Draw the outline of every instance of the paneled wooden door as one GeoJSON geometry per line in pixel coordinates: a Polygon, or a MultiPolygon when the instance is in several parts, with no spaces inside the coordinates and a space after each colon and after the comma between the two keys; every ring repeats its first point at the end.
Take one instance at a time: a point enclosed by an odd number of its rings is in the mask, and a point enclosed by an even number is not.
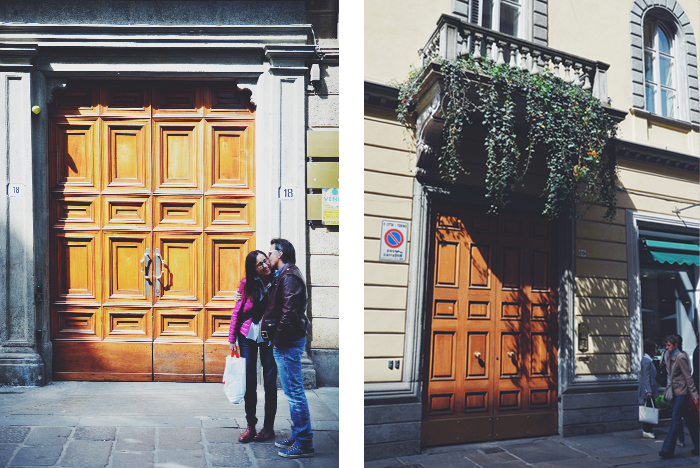
{"type": "Polygon", "coordinates": [[[428,446],[553,434],[557,432],[557,361],[556,238],[555,225],[537,216],[511,213],[489,216],[482,210],[437,206],[433,226],[431,311],[427,329],[428,349],[424,368],[427,373],[423,404],[422,443],[428,446]]]}
{"type": "Polygon", "coordinates": [[[254,246],[254,115],[244,92],[229,83],[128,82],[74,82],[58,93],[52,105],[49,128],[51,285],[51,332],[54,352],[53,378],[57,380],[220,381],[228,348],[228,329],[234,293],[244,273],[244,257],[254,246]]]}

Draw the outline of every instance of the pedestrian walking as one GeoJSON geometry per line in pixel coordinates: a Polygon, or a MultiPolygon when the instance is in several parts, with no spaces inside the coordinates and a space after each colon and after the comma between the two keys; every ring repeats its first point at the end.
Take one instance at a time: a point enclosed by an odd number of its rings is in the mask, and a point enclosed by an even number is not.
{"type": "Polygon", "coordinates": [[[661,458],[673,458],[679,431],[683,430],[681,422],[681,418],[685,420],[690,432],[694,447],[691,454],[698,455],[699,451],[699,442],[698,425],[690,414],[688,404],[689,398],[698,401],[698,393],[692,378],[689,359],[687,355],[682,349],[682,338],[677,335],[670,335],[666,341],[668,377],[668,384],[671,388],[664,397],[668,400],[671,395],[670,401],[672,406],[672,417],[671,426],[659,454],[661,458]]]}
{"type": "MultiPolygon", "coordinates": [[[[641,361],[641,370],[640,379],[638,387],[638,404],[645,405],[651,400],[655,399],[658,395],[658,385],[656,381],[656,369],[654,365],[652,357],[656,354],[657,346],[655,343],[649,340],[645,340],[643,345],[644,349],[644,354],[641,361]]],[[[653,431],[654,425],[649,423],[643,423],[643,428],[642,437],[653,439],[656,437],[653,431]]]]}
{"type": "Polygon", "coordinates": [[[267,285],[272,276],[269,260],[264,252],[256,250],[247,255],[245,262],[245,276],[241,281],[236,295],[237,301],[232,313],[229,331],[230,350],[235,351],[239,346],[241,355],[246,361],[246,390],[244,399],[247,427],[238,439],[240,443],[263,442],[274,438],[274,423],[277,407],[277,368],[270,342],[262,339],[260,323],[268,302],[268,290],[267,285]],[[265,393],[265,411],[263,427],[260,432],[256,432],[257,378],[257,360],[259,352],[262,368],[265,393]]]}
{"type": "Polygon", "coordinates": [[[289,404],[293,432],[288,440],[274,442],[280,448],[279,455],[286,458],[310,457],[314,455],[313,438],[310,420],[310,414],[303,384],[301,357],[305,350],[307,331],[306,306],[307,302],[306,285],[303,277],[296,264],[295,249],[291,243],[284,239],[272,239],[269,258],[271,267],[275,272],[275,277],[270,285],[268,306],[262,321],[263,336],[272,341],[274,357],[279,371],[282,387],[289,404]]]}

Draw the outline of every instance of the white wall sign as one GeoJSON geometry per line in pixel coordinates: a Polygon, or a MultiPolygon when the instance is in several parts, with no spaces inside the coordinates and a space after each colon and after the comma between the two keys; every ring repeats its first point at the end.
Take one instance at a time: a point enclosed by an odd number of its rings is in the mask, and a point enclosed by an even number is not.
{"type": "Polygon", "coordinates": [[[25,195],[25,185],[23,184],[8,184],[8,186],[7,193],[9,197],[24,197],[25,195]]]}
{"type": "Polygon", "coordinates": [[[278,198],[284,200],[292,200],[296,198],[297,194],[297,187],[287,187],[283,186],[278,189],[278,198]]]}
{"type": "Polygon", "coordinates": [[[382,224],[380,244],[380,253],[379,258],[381,261],[402,262],[406,262],[408,222],[401,222],[382,220],[382,224]]]}

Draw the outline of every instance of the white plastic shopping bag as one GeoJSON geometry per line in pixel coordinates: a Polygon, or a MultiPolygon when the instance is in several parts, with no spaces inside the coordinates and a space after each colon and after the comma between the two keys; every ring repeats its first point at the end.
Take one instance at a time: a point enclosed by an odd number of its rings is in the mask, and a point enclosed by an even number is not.
{"type": "Polygon", "coordinates": [[[239,357],[237,352],[232,352],[231,355],[226,357],[226,363],[223,378],[224,391],[227,397],[232,404],[239,404],[243,402],[246,389],[246,375],[245,358],[239,357]]]}

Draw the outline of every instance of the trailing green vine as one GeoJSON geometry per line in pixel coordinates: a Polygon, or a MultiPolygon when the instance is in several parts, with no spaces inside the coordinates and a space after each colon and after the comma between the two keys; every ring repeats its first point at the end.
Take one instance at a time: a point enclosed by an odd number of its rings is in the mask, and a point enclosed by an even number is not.
{"type": "MultiPolygon", "coordinates": [[[[605,219],[615,218],[617,167],[613,147],[618,127],[599,101],[588,92],[549,73],[534,74],[487,60],[470,57],[455,61],[439,61],[443,78],[443,92],[442,111],[444,118],[442,151],[438,154],[438,166],[441,177],[454,183],[461,174],[467,174],[458,150],[464,127],[469,124],[471,115],[479,115],[488,132],[484,142],[487,157],[486,194],[494,213],[508,205],[510,195],[521,185],[533,157],[545,156],[548,174],[543,194],[546,203],[543,214],[551,218],[574,215],[575,206],[598,204],[606,208],[605,219]],[[527,124],[526,147],[521,151],[516,140],[521,130],[516,128],[516,99],[525,102],[525,116],[527,124]],[[478,99],[469,98],[469,90],[477,92],[478,99]],[[489,80],[476,82],[475,77],[484,76],[489,80]]],[[[405,82],[400,85],[398,120],[408,127],[408,120],[415,107],[417,96],[428,64],[420,69],[413,69],[405,82]]]]}

